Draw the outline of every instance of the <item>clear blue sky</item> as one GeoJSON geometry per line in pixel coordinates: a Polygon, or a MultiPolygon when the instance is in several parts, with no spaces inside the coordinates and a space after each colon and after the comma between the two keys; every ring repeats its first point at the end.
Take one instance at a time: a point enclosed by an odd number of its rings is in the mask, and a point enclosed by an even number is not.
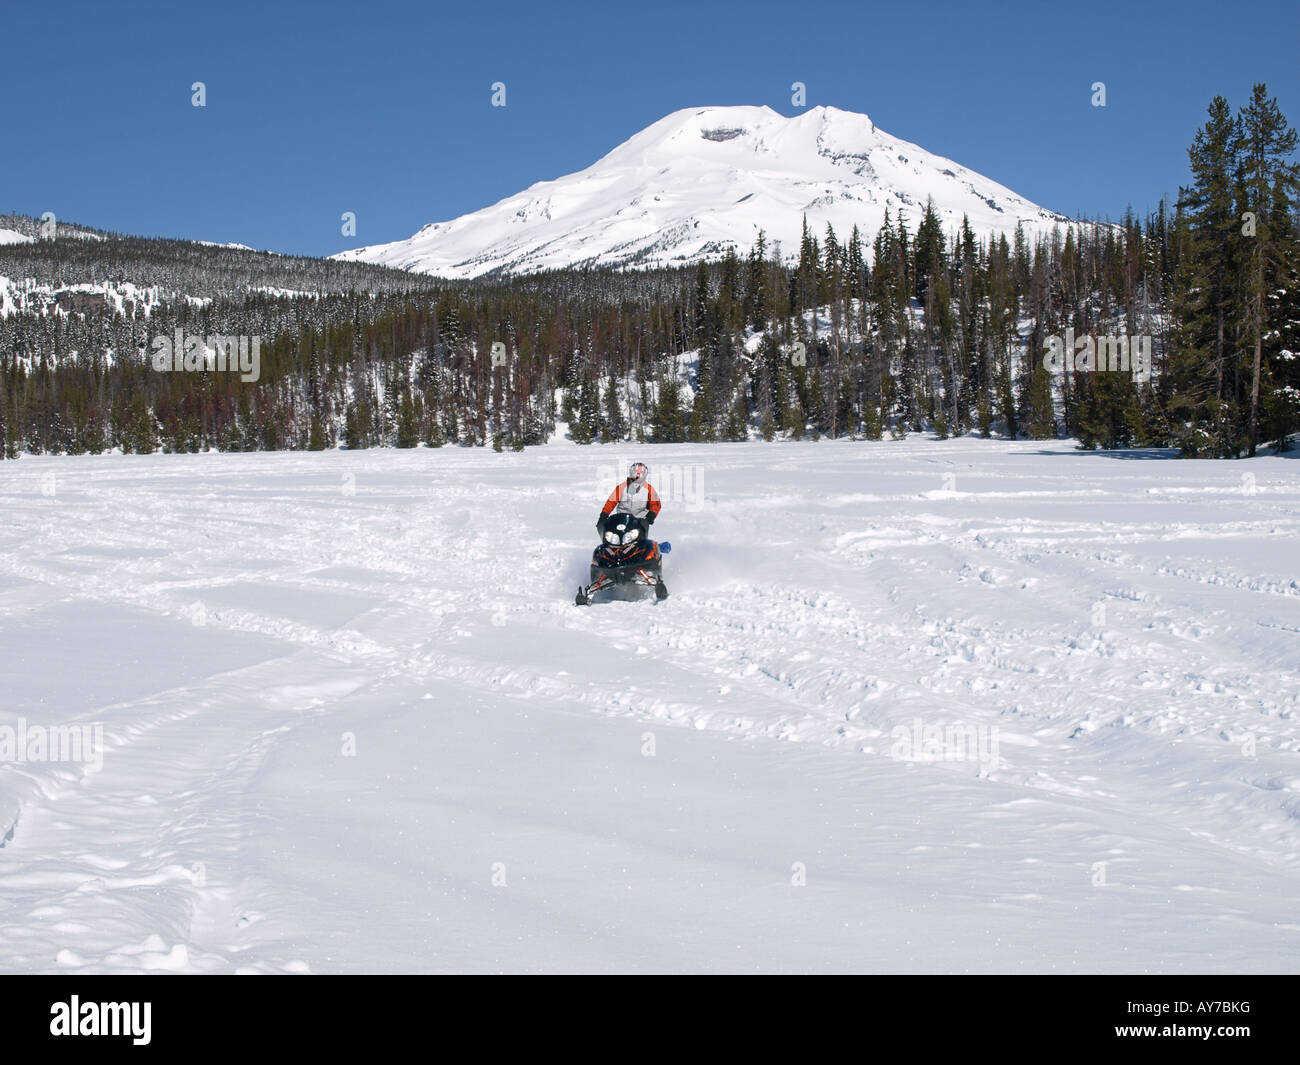
{"type": "Polygon", "coordinates": [[[1293,0],[1164,3],[894,3],[787,0],[777,3],[519,3],[509,0],[439,3],[100,3],[17,4],[4,10],[0,60],[0,210],[57,217],[126,232],[244,243],[303,255],[408,237],[422,225],[467,213],[542,180],[579,170],[640,129],[677,108],[717,104],[766,104],[789,116],[792,81],[806,82],[809,102],[868,113],[879,127],[983,173],[1048,208],[1072,215],[1119,217],[1129,204],[1141,215],[1186,180],[1186,149],[1215,93],[1240,106],[1255,81],[1266,81],[1293,125],[1300,125],[1300,4],[1293,0]],[[357,213],[357,238],[339,233],[343,211],[357,213]],[[190,85],[206,82],[207,107],[192,108],[190,85]],[[507,108],[489,105],[494,81],[507,85],[507,108]],[[1107,107],[1089,103],[1094,81],[1106,82],[1107,107]]]}

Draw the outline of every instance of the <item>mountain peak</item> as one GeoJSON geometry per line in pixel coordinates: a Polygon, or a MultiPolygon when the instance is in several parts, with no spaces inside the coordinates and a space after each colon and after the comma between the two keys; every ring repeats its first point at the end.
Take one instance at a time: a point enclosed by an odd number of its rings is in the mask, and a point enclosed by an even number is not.
{"type": "Polygon", "coordinates": [[[1030,237],[1068,220],[957,164],[877,129],[868,115],[828,106],[815,106],[787,118],[767,106],[721,105],[680,109],[649,125],[582,171],[534,185],[491,206],[453,220],[427,225],[407,240],[340,253],[336,258],[359,260],[455,278],[590,265],[633,267],[683,264],[722,257],[729,249],[744,255],[762,230],[794,255],[805,215],[818,234],[829,225],[845,240],[855,225],[869,247],[887,212],[896,220],[902,211],[914,227],[929,200],[950,233],[967,217],[977,236],[1013,231],[1019,223],[1030,237]]]}

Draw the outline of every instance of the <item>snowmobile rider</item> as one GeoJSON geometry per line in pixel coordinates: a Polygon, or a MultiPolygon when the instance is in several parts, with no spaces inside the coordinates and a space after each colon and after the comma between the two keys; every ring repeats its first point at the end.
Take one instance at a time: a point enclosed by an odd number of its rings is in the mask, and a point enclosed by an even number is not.
{"type": "Polygon", "coordinates": [[[653,524],[661,508],[660,497],[648,480],[649,466],[640,462],[635,462],[630,465],[626,481],[615,486],[603,507],[597,522],[597,530],[603,539],[607,517],[612,513],[625,513],[644,520],[648,526],[653,524]]]}

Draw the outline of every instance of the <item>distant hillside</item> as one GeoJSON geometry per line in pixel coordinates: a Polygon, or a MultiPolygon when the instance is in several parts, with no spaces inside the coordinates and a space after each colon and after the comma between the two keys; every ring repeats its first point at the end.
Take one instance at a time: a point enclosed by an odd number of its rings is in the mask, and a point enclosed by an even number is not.
{"type": "Polygon", "coordinates": [[[0,215],[0,231],[18,235],[0,243],[0,276],[53,288],[90,284],[132,285],[139,289],[156,289],[160,298],[185,296],[212,299],[260,291],[316,294],[347,291],[404,292],[428,289],[436,282],[383,266],[317,258],[289,256],[239,247],[165,238],[131,236],[60,221],[52,240],[42,237],[44,222],[26,215],[0,215]]]}

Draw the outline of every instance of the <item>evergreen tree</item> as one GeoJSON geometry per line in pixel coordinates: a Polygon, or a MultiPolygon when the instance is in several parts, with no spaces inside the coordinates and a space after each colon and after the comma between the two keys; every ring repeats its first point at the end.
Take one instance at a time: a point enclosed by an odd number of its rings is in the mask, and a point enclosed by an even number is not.
{"type": "Polygon", "coordinates": [[[420,441],[420,420],[415,401],[408,390],[403,389],[398,405],[396,421],[396,447],[404,449],[417,447],[420,441]]]}
{"type": "Polygon", "coordinates": [[[1249,454],[1255,455],[1258,440],[1262,380],[1267,371],[1264,360],[1266,336],[1277,334],[1276,311],[1268,296],[1277,290],[1279,275],[1289,280],[1294,248],[1292,206],[1300,188],[1300,166],[1289,160],[1297,147],[1297,135],[1284,118],[1275,98],[1269,98],[1265,84],[1255,84],[1250,103],[1241,111],[1238,145],[1246,217],[1254,216],[1253,237],[1247,232],[1244,297],[1247,320],[1246,340],[1250,359],[1250,393],[1246,435],[1249,454]]]}
{"type": "Polygon", "coordinates": [[[660,378],[651,423],[651,432],[653,443],[670,443],[679,441],[683,438],[684,420],[681,406],[680,387],[676,374],[666,371],[660,378]]]}
{"type": "Polygon", "coordinates": [[[1236,155],[1240,128],[1222,96],[1211,101],[1207,122],[1197,134],[1188,155],[1194,184],[1182,192],[1175,228],[1183,252],[1175,287],[1175,353],[1169,364],[1171,397],[1169,407],[1184,454],[1230,457],[1240,443],[1235,323],[1245,319],[1240,300],[1241,244],[1237,210],[1236,155]]]}
{"type": "Polygon", "coordinates": [[[620,400],[618,383],[611,369],[606,385],[604,405],[604,419],[602,429],[602,440],[607,442],[625,440],[628,434],[627,427],[620,400]]]}
{"type": "Polygon", "coordinates": [[[578,444],[589,444],[596,440],[599,433],[601,423],[597,399],[598,385],[591,377],[584,376],[578,392],[575,419],[571,426],[571,438],[578,444]]]}

